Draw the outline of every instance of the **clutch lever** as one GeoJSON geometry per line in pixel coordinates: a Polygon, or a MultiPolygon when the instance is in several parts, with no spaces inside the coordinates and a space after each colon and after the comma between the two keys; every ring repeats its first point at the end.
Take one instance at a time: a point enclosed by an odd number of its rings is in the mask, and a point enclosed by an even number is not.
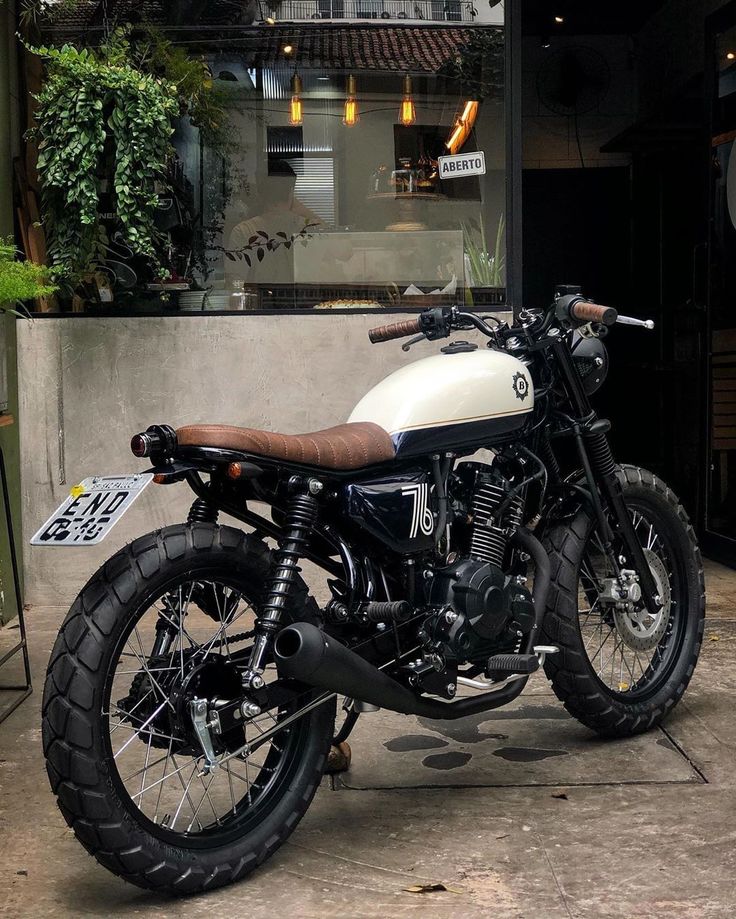
{"type": "Polygon", "coordinates": [[[643,320],[631,317],[624,316],[619,314],[617,318],[617,323],[627,325],[645,328],[652,331],[655,327],[655,324],[653,320],[643,320]]]}
{"type": "Polygon", "coordinates": [[[401,347],[403,352],[408,352],[413,345],[423,340],[427,340],[427,336],[423,333],[404,343],[401,347]]]}

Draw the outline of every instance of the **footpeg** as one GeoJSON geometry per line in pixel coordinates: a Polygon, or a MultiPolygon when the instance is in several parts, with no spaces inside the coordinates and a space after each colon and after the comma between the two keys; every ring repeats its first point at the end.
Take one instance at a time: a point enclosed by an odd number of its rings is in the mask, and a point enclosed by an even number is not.
{"type": "Polygon", "coordinates": [[[486,665],[486,674],[489,679],[500,680],[515,674],[530,675],[539,669],[540,663],[536,654],[503,654],[495,655],[489,658],[486,665]]]}

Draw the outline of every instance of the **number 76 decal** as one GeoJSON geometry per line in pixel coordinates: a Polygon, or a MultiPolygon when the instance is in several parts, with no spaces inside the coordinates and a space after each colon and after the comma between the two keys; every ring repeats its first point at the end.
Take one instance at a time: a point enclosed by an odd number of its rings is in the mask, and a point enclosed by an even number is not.
{"type": "Polygon", "coordinates": [[[410,538],[416,538],[420,531],[424,536],[430,536],[434,531],[434,518],[429,505],[429,484],[417,484],[402,487],[402,493],[411,495],[413,499],[413,508],[410,532],[410,538]]]}

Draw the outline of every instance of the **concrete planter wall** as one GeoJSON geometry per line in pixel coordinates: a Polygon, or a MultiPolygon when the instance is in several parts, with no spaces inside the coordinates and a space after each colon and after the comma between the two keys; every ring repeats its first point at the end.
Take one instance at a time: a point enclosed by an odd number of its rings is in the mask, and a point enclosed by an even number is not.
{"type": "Polygon", "coordinates": [[[397,343],[371,346],[366,330],[387,320],[380,316],[300,316],[227,316],[44,319],[18,325],[18,357],[20,397],[23,532],[25,543],[26,601],[32,604],[68,605],[86,580],[106,557],[132,538],[157,527],[185,519],[192,495],[187,486],[150,487],[104,543],[95,548],[65,549],[29,548],[26,541],[79,481],[90,474],[118,474],[146,468],[128,452],[130,435],[154,423],[225,422],[293,432],[316,430],[345,420],[351,409],[367,389],[397,367],[437,350],[437,344],[423,343],[406,355],[397,343]]]}

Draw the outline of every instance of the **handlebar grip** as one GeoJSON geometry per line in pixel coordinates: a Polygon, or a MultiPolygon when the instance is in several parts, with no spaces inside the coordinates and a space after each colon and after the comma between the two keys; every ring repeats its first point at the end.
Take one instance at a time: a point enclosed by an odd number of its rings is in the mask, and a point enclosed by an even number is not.
{"type": "Polygon", "coordinates": [[[414,318],[391,324],[386,325],[369,330],[368,335],[371,343],[379,343],[402,338],[423,332],[420,317],[414,318]]]}
{"type": "Polygon", "coordinates": [[[581,300],[577,300],[570,305],[570,314],[571,318],[581,322],[596,322],[601,323],[607,326],[611,326],[615,324],[618,318],[618,312],[613,308],[581,300]]]}

